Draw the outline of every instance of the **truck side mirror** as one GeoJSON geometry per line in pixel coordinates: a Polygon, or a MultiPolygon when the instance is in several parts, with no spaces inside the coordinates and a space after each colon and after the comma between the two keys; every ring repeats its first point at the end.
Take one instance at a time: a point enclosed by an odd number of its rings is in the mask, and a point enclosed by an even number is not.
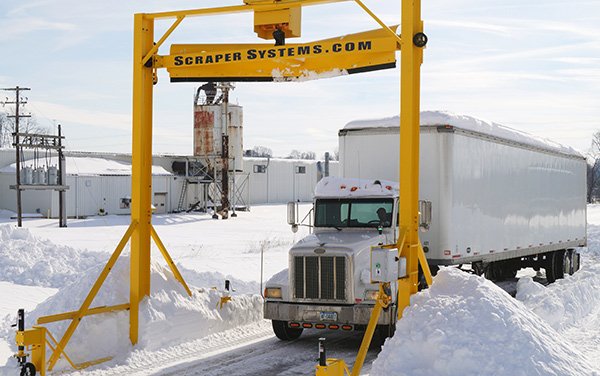
{"type": "Polygon", "coordinates": [[[289,225],[294,226],[292,227],[297,226],[296,222],[297,214],[297,203],[295,202],[288,202],[287,207],[287,221],[289,225]]]}
{"type": "Polygon", "coordinates": [[[419,200],[419,227],[422,232],[427,232],[430,227],[432,216],[432,205],[431,201],[419,200]]]}

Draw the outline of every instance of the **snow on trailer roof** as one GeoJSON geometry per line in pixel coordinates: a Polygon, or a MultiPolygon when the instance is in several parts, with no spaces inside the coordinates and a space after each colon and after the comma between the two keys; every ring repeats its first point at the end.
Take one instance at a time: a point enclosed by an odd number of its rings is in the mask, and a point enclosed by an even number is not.
{"type": "MultiPolygon", "coordinates": [[[[420,114],[420,120],[421,126],[434,126],[449,125],[459,129],[475,132],[502,139],[549,150],[557,151],[562,153],[579,157],[583,157],[580,153],[571,147],[563,145],[548,139],[540,137],[496,123],[479,119],[466,115],[455,114],[447,111],[422,111],[420,114]]],[[[399,127],[400,120],[398,116],[385,118],[366,120],[359,120],[350,122],[342,129],[347,130],[355,130],[373,128],[390,128],[399,127]]]]}
{"type": "MultiPolygon", "coordinates": [[[[90,176],[126,176],[131,175],[131,164],[129,163],[100,158],[78,157],[65,157],[67,175],[90,176]]],[[[152,166],[152,175],[172,175],[169,171],[159,166],[152,166]]],[[[14,173],[16,169],[16,164],[15,163],[0,169],[0,173],[14,173]]],[[[49,165],[55,166],[59,163],[55,157],[48,160],[49,165]]],[[[27,160],[21,164],[24,167],[33,165],[33,160],[27,160]]],[[[47,159],[43,158],[39,161],[45,163],[47,159]]]]}
{"type": "Polygon", "coordinates": [[[325,177],[317,183],[315,190],[315,197],[322,198],[333,197],[337,198],[344,197],[394,197],[398,195],[399,189],[399,183],[385,180],[360,179],[354,178],[325,177]]]}

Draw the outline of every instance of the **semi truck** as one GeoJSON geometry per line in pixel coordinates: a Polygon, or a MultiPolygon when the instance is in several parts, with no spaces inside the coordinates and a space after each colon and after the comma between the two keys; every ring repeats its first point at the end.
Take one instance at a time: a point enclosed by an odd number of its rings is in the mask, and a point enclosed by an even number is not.
{"type": "MultiPolygon", "coordinates": [[[[423,111],[420,117],[420,239],[432,273],[442,266],[469,265],[474,273],[496,281],[515,277],[519,269],[530,267],[544,272],[549,283],[579,270],[580,255],[577,249],[586,245],[586,162],[583,156],[571,148],[494,123],[441,111],[423,111]]],[[[265,286],[264,318],[271,319],[276,336],[284,341],[299,338],[304,328],[343,330],[359,330],[365,328],[377,297],[378,285],[370,282],[370,253],[373,246],[395,243],[398,235],[399,161],[399,117],[351,122],[339,131],[340,177],[324,177],[316,186],[313,203],[311,233],[293,245],[289,252],[289,267],[269,280],[265,286]]],[[[396,322],[395,300],[378,320],[380,331],[389,331],[396,322]]],[[[288,222],[297,229],[295,206],[290,204],[288,222]]]]}

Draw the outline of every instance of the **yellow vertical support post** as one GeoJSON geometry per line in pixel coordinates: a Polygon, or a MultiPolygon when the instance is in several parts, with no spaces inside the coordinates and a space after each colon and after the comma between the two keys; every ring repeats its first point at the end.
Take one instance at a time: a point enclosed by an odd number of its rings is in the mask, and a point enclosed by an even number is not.
{"type": "Polygon", "coordinates": [[[400,191],[399,207],[400,213],[400,227],[405,231],[406,237],[402,245],[400,237],[397,244],[399,251],[407,260],[407,277],[398,280],[398,318],[402,317],[403,309],[410,304],[410,296],[418,291],[418,259],[419,241],[418,228],[419,159],[420,93],[420,68],[423,56],[422,46],[418,47],[415,43],[415,36],[423,31],[423,23],[421,19],[421,0],[402,0],[401,41],[401,83],[400,92],[401,96],[400,111],[400,169],[399,173],[400,191]]]}
{"type": "Polygon", "coordinates": [[[152,50],[154,34],[154,19],[147,17],[143,14],[135,14],[134,19],[133,83],[132,155],[132,201],[131,220],[138,223],[131,240],[130,291],[130,339],[132,344],[137,344],[138,338],[139,302],[150,293],[150,266],[151,214],[152,119],[153,73],[152,63],[153,55],[148,61],[144,61],[144,57],[152,50]]]}

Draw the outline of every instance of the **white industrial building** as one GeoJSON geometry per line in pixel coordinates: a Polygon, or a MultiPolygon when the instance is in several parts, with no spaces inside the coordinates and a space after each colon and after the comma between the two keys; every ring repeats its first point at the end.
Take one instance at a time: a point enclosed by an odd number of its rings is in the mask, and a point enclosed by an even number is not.
{"type": "MultiPolygon", "coordinates": [[[[229,85],[218,86],[221,95],[216,99],[196,96],[194,106],[193,156],[153,155],[152,190],[154,210],[155,214],[191,210],[207,210],[227,200],[238,209],[248,209],[255,204],[285,203],[291,201],[311,201],[316,183],[325,174],[338,175],[338,162],[268,158],[252,158],[243,156],[243,109],[239,105],[227,103],[229,85]]],[[[66,217],[81,217],[102,214],[129,214],[131,197],[131,154],[126,154],[65,151],[66,173],[63,184],[69,187],[66,193],[66,217]]],[[[30,150],[23,150],[21,160],[21,184],[27,185],[27,190],[22,191],[22,212],[52,217],[59,216],[59,195],[53,190],[44,189],[44,171],[56,170],[57,160],[41,156],[30,150]],[[34,181],[23,180],[32,176],[33,170],[34,181]]],[[[16,211],[16,192],[9,187],[16,184],[15,149],[0,149],[0,209],[16,211]]]]}
{"type": "MultiPolygon", "coordinates": [[[[68,217],[82,217],[103,214],[129,214],[131,187],[131,154],[66,152],[66,185],[70,186],[66,193],[66,208],[68,217]]],[[[259,204],[276,203],[285,203],[291,201],[311,201],[314,187],[322,174],[318,167],[318,161],[269,158],[259,158],[243,157],[242,170],[236,172],[235,179],[230,178],[230,203],[241,209],[259,204]]],[[[192,175],[191,165],[198,162],[198,158],[191,156],[156,155],[153,159],[153,201],[156,214],[186,210],[195,205],[197,209],[212,207],[214,197],[218,201],[217,187],[207,176],[199,175],[186,177],[185,170],[180,167],[188,165],[188,174],[192,175]]],[[[0,208],[16,212],[16,191],[9,188],[16,183],[14,158],[15,154],[13,149],[0,149],[0,208]]],[[[54,218],[58,216],[58,194],[51,190],[29,190],[23,192],[23,212],[29,214],[37,214],[54,218]]],[[[338,170],[337,162],[329,162],[330,175],[336,175],[338,170]]],[[[26,153],[24,157],[24,167],[33,158],[33,154],[26,153]]],[[[57,164],[54,160],[49,160],[49,165],[57,164]]]]}

